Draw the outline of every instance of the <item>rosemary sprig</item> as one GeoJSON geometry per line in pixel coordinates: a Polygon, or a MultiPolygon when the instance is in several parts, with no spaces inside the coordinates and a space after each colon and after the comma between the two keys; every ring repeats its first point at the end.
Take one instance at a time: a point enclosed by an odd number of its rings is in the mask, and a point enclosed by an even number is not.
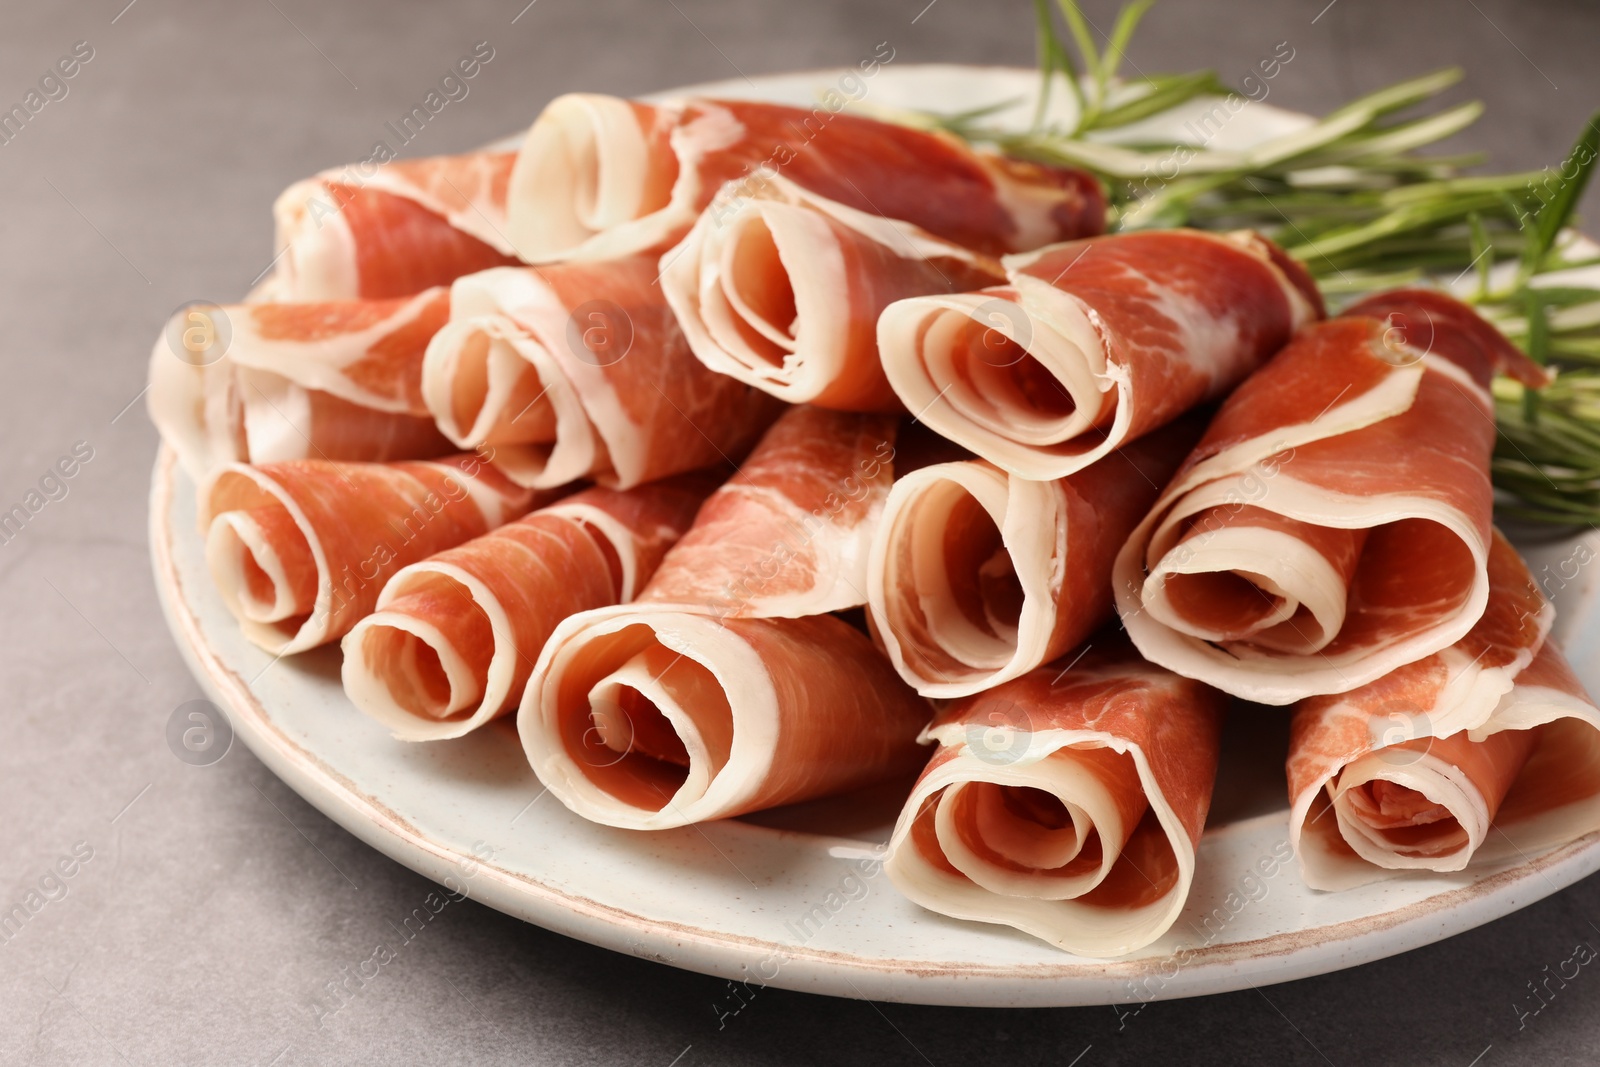
{"type": "Polygon", "coordinates": [[[1571,177],[1558,172],[1559,183],[1549,204],[1538,214],[1533,229],[1533,240],[1528,243],[1518,277],[1525,283],[1541,269],[1547,255],[1554,247],[1559,234],[1568,226],[1592,174],[1597,156],[1600,152],[1600,111],[1590,119],[1563,163],[1562,171],[1575,162],[1575,172],[1571,177]]]}
{"type": "Polygon", "coordinates": [[[1145,78],[1119,85],[1117,78],[1126,48],[1143,17],[1153,5],[1154,0],[1135,0],[1121,9],[1103,50],[1099,48],[1077,3],[1056,1],[1075,48],[1070,48],[1057,32],[1050,0],[1035,0],[1037,52],[1041,83],[1034,120],[1035,129],[1043,129],[1053,91],[1062,82],[1075,101],[1074,122],[1070,128],[1056,132],[1065,137],[1080,137],[1092,131],[1115,129],[1167,111],[1199,95],[1227,93],[1210,71],[1145,78]]]}
{"type": "MultiPolygon", "coordinates": [[[[1225,87],[1210,70],[1116,80],[1123,54],[1151,2],[1140,0],[1122,9],[1103,49],[1097,45],[1076,0],[1034,0],[1041,83],[1032,128],[1021,132],[985,125],[976,114],[924,118],[970,140],[985,141],[1016,157],[1088,168],[1106,181],[1117,229],[1152,228],[1191,224],[1226,204],[1232,224],[1272,229],[1280,222],[1270,201],[1274,192],[1316,187],[1331,197],[1354,191],[1390,189],[1414,180],[1451,178],[1466,160],[1421,157],[1414,153],[1462,130],[1480,115],[1483,107],[1474,101],[1408,121],[1389,121],[1391,116],[1431,100],[1460,80],[1462,72],[1452,68],[1404,81],[1354,100],[1312,124],[1239,152],[1211,147],[1213,136],[1249,101],[1225,87]],[[1188,124],[1188,137],[1131,144],[1112,135],[1141,120],[1168,116],[1196,100],[1213,103],[1188,124]],[[1050,121],[1050,102],[1062,86],[1075,104],[1067,120],[1050,121]]],[[[1347,221],[1348,207],[1341,204],[1335,210],[1347,221]]]]}

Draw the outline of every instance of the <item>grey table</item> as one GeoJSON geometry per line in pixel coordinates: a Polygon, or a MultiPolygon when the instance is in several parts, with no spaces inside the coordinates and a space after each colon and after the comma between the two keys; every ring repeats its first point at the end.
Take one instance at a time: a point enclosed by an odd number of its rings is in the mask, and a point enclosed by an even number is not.
{"type": "MultiPolygon", "coordinates": [[[[502,0],[389,6],[253,0],[225,5],[144,0],[55,5],[8,0],[0,12],[0,104],[9,109],[80,40],[92,55],[0,152],[0,456],[0,511],[10,508],[74,447],[93,456],[0,553],[0,663],[6,728],[0,750],[0,910],[38,891],[50,900],[0,947],[0,1058],[15,1064],[350,1063],[762,1064],[817,1062],[1094,1065],[1122,1062],[1353,1064],[1594,1063],[1600,1055],[1600,975],[1585,967],[1535,1015],[1530,989],[1584,942],[1600,945],[1600,879],[1578,885],[1489,926],[1404,956],[1299,983],[1142,1009],[991,1011],[859,1003],[767,990],[721,1027],[713,1008],[725,984],[571,941],[470,903],[452,907],[352,1001],[320,1025],[312,1004],[428,893],[430,883],[359,843],[276,780],[240,745],[213,767],[187,767],[168,751],[163,729],[175,705],[199,695],[161,621],[146,562],[145,497],[156,439],[138,403],[147,351],[169,311],[188,299],[234,300],[269,263],[271,198],[292,179],[359,156],[476,41],[491,42],[494,60],[406,149],[417,154],[463,150],[525,125],[551,95],[574,88],[631,94],[706,79],[854,62],[887,40],[899,61],[1031,62],[1028,4],[973,1],[813,2],[502,0]]],[[[1460,140],[1506,168],[1555,164],[1599,96],[1600,9],[1585,3],[1506,0],[1166,2],[1150,18],[1131,56],[1146,71],[1212,65],[1233,81],[1284,40],[1296,55],[1271,88],[1273,102],[1316,110],[1405,75],[1460,62],[1471,72],[1459,96],[1486,100],[1489,116],[1460,140]]]]}

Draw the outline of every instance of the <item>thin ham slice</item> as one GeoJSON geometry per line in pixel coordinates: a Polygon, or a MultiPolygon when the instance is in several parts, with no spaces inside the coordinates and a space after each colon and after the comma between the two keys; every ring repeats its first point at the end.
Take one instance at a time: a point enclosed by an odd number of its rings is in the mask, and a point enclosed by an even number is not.
{"type": "Polygon", "coordinates": [[[889,490],[895,465],[896,421],[889,415],[843,413],[796,406],[773,425],[735,475],[706,502],[688,533],[674,546],[639,600],[676,604],[717,617],[798,617],[845,609],[866,603],[867,549],[889,490]]]}
{"type": "Polygon", "coordinates": [[[406,740],[431,740],[462,736],[513,708],[547,638],[561,620],[588,609],[627,602],[650,577],[673,542],[689,527],[700,504],[719,482],[718,474],[701,472],[655,482],[628,491],[590,488],[399,571],[384,585],[374,611],[344,636],[343,685],[352,702],[406,740]]]}
{"type": "Polygon", "coordinates": [[[773,178],[746,196],[704,210],[685,240],[662,257],[662,286],[697,357],[710,369],[735,377],[788,402],[855,411],[898,411],[901,405],[883,373],[877,346],[876,323],[885,306],[904,298],[979,289],[1005,280],[999,263],[908,224],[853,209],[817,195],[784,178],[773,178]]]}
{"type": "Polygon", "coordinates": [[[179,310],[152,348],[147,405],[153,422],[191,476],[198,480],[225,462],[267,463],[306,458],[370,461],[434,457],[454,450],[437,429],[422,397],[422,364],[428,342],[449,318],[449,289],[434,288],[406,298],[300,303],[269,302],[179,310]],[[191,351],[182,344],[187,331],[200,343],[209,339],[222,351],[214,356],[205,343],[191,351]]]}
{"type": "Polygon", "coordinates": [[[401,568],[476,537],[530,510],[537,498],[477,455],[465,454],[430,462],[358,463],[303,460],[256,466],[233,464],[222,467],[200,493],[199,523],[206,540],[206,557],[215,586],[249,639],[276,655],[295,653],[337,639],[373,610],[383,585],[401,568]]]}
{"type": "Polygon", "coordinates": [[[1487,604],[1492,497],[1488,465],[1496,434],[1488,386],[1494,368],[1510,369],[1537,381],[1542,373],[1469,309],[1442,294],[1418,291],[1387,295],[1306,331],[1224,402],[1203,439],[1119,556],[1114,574],[1119,613],[1136,646],[1153,661],[1247,699],[1275,705],[1353,689],[1456,642],[1477,622],[1487,604]]]}
{"type": "Polygon", "coordinates": [[[1558,647],[1547,639],[1551,611],[1515,550],[1497,534],[1491,551],[1491,601],[1481,621],[1458,643],[1344,695],[1313,697],[1297,705],[1292,723],[1288,770],[1292,837],[1307,883],[1317,889],[1336,890],[1415,872],[1453,872],[1502,862],[1600,830],[1600,712],[1573,675],[1558,647]]]}
{"type": "Polygon", "coordinates": [[[983,459],[929,465],[894,482],[871,548],[865,586],[874,630],[901,676],[921,694],[933,698],[967,696],[1016,678],[1076,647],[1112,615],[1111,571],[1116,555],[1200,433],[1204,423],[1191,416],[1151,434],[1079,472],[1049,483],[1011,476],[983,459]]]}
{"type": "Polygon", "coordinates": [[[1225,393],[1282,347],[1297,329],[1322,316],[1321,298],[1309,276],[1268,240],[1250,232],[1219,234],[1172,230],[1122,234],[1075,242],[1005,259],[1008,283],[970,293],[916,297],[891,304],[879,319],[878,344],[887,378],[907,408],[928,426],[1013,475],[1049,481],[1072,473],[1197,406],[1225,393]]]}
{"type": "Polygon", "coordinates": [[[1109,958],[1149,945],[1174,923],[1184,905],[1195,871],[1195,849],[1210,806],[1225,698],[1214,690],[1142,661],[1124,639],[1099,639],[1077,662],[1053,664],[947,706],[924,733],[938,747],[905,804],[888,847],[885,870],[898,890],[923,907],[955,918],[1010,925],[1075,954],[1109,958]]]}
{"type": "Polygon", "coordinates": [[[858,211],[905,220],[951,242],[992,254],[1026,250],[1103,231],[1106,201],[1097,180],[1083,171],[1022,162],[975,150],[952,136],[884,123],[854,115],[756,102],[698,99],[657,106],[596,94],[571,94],[552,100],[530,129],[512,171],[508,212],[511,239],[529,262],[610,258],[665,248],[680,239],[719,193],[730,203],[778,175],[808,190],[858,211]]]}
{"type": "Polygon", "coordinates": [[[507,232],[507,190],[515,152],[476,152],[335,168],[290,186],[275,202],[276,239],[280,257],[269,293],[283,302],[389,298],[411,295],[476,271],[517,262],[507,232]]]}
{"type": "Polygon", "coordinates": [[[708,370],[694,358],[659,288],[654,258],[641,256],[607,262],[496,269],[459,279],[451,289],[451,321],[433,337],[423,363],[423,397],[443,433],[463,449],[491,444],[502,467],[521,483],[543,489],[587,477],[617,489],[739,458],[780,413],[781,403],[746,385],[708,370]]]}
{"type": "Polygon", "coordinates": [[[585,612],[563,622],[546,644],[524,695],[516,727],[539,780],[572,811],[595,822],[634,829],[665,829],[822,797],[912,775],[925,757],[915,739],[931,714],[927,704],[902,683],[865,635],[831,614],[795,619],[712,618],[658,605],[628,605],[585,612]]]}

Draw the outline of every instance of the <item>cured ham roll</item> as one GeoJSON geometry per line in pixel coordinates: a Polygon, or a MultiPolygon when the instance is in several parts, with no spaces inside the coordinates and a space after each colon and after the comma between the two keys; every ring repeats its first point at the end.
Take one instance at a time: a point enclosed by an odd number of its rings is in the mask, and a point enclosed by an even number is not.
{"type": "Polygon", "coordinates": [[[665,248],[679,239],[720,192],[726,205],[779,174],[805,189],[859,211],[905,220],[945,240],[996,255],[1103,232],[1106,201],[1098,181],[1084,171],[1026,163],[975,150],[950,135],[913,129],[848,114],[758,102],[697,99],[659,106],[594,94],[568,94],[550,102],[530,129],[512,171],[508,209],[511,240],[528,262],[612,258],[665,248]]]}
{"type": "Polygon", "coordinates": [[[867,636],[831,614],[794,619],[714,618],[657,605],[630,605],[587,612],[564,621],[546,644],[520,706],[517,727],[529,760],[542,783],[572,811],[595,822],[633,829],[665,829],[841,793],[912,774],[925,758],[916,737],[929,718],[929,707],[898,679],[867,636]]]}
{"type": "Polygon", "coordinates": [[[444,434],[463,449],[491,445],[506,473],[523,484],[545,489],[586,477],[620,489],[742,456],[782,409],[779,402],[744,384],[710,371],[695,359],[660,291],[654,257],[641,256],[616,261],[488,270],[459,279],[451,288],[451,320],[430,342],[423,367],[423,399],[444,434]]]}
{"type": "Polygon", "coordinates": [[[399,571],[383,586],[374,611],[344,636],[343,683],[355,706],[392,728],[401,740],[430,740],[462,736],[507,711],[519,700],[535,660],[556,624],[577,612],[630,601],[654,572],[669,547],[690,525],[698,508],[718,482],[716,473],[698,472],[623,491],[601,488],[585,490],[399,571]]]}
{"type": "Polygon", "coordinates": [[[1554,643],[1546,639],[1551,613],[1517,554],[1497,535],[1490,563],[1493,581],[1489,610],[1462,642],[1342,696],[1314,697],[1297,706],[1292,723],[1288,770],[1292,838],[1308,885],[1335,891],[1416,871],[1452,872],[1508,860],[1600,830],[1600,713],[1554,643]]]}
{"type": "Polygon", "coordinates": [[[942,710],[923,736],[939,745],[903,808],[890,842],[884,868],[894,885],[916,904],[950,917],[1009,925],[1079,955],[1110,958],[1151,944],[1173,924],[1183,907],[1194,875],[1196,847],[1210,806],[1225,698],[1214,690],[1145,662],[1121,639],[1093,646],[1064,672],[1059,664],[1033,671],[982,694],[954,702],[942,710]]]}
{"type": "Polygon", "coordinates": [[[970,293],[916,297],[891,304],[878,321],[878,344],[887,378],[906,407],[933,429],[1011,474],[1039,481],[1064,477],[1230,389],[1282,347],[1296,330],[1322,316],[1321,296],[1308,275],[1271,242],[1249,231],[1223,234],[1171,230],[1122,234],[1060,245],[1005,260],[1008,283],[970,293]]]}
{"type": "Polygon", "coordinates": [[[1112,614],[1111,570],[1116,556],[1204,426],[1192,416],[1142,439],[1075,474],[1048,483],[1011,476],[982,459],[929,465],[894,482],[871,547],[865,587],[874,630],[899,674],[924,697],[946,698],[970,695],[1015,678],[1075,648],[1112,614]]]}
{"type": "Polygon", "coordinates": [[[511,482],[498,468],[476,455],[458,455],[437,461],[378,464],[302,460],[259,466],[228,464],[201,490],[199,516],[206,539],[206,558],[215,586],[251,641],[278,655],[302,651],[339,638],[373,610],[383,585],[401,568],[472,539],[530,510],[536,494],[511,482]]]}
{"type": "Polygon", "coordinates": [[[198,480],[225,462],[269,463],[302,458],[368,461],[422,458],[448,454],[453,447],[438,431],[422,397],[422,365],[428,342],[449,318],[449,289],[433,288],[413,296],[384,300],[241,304],[218,308],[190,307],[177,311],[152,350],[147,405],[153,422],[191,476],[198,480]]]}
{"type": "Polygon", "coordinates": [[[856,607],[865,602],[868,545],[888,494],[896,460],[896,421],[891,415],[849,414],[796,406],[775,422],[734,476],[708,499],[688,533],[673,547],[640,598],[644,602],[678,604],[715,617],[799,617],[856,607]]]}
{"type": "Polygon", "coordinates": [[[909,224],[858,211],[816,195],[783,178],[773,178],[751,194],[705,210],[683,242],[662,257],[662,287],[697,357],[709,368],[748,383],[785,401],[853,411],[890,411],[902,407],[883,373],[877,346],[876,322],[885,306],[905,297],[975,290],[1005,280],[999,262],[937,238],[909,224]]]}
{"type": "Polygon", "coordinates": [[[1376,298],[1305,332],[1225,401],[1201,442],[1118,557],[1114,577],[1119,612],[1133,641],[1150,660],[1246,699],[1284,705],[1318,694],[1347,692],[1456,642],[1477,622],[1487,604],[1492,495],[1488,466],[1496,435],[1488,384],[1497,367],[1540,381],[1540,370],[1465,306],[1441,294],[1413,290],[1376,298]]]}
{"type": "Polygon", "coordinates": [[[273,299],[284,301],[318,301],[391,298],[411,295],[473,272],[517,262],[506,232],[506,190],[516,154],[508,152],[476,152],[464,154],[339,167],[291,185],[275,202],[277,269],[268,291],[273,299]]]}

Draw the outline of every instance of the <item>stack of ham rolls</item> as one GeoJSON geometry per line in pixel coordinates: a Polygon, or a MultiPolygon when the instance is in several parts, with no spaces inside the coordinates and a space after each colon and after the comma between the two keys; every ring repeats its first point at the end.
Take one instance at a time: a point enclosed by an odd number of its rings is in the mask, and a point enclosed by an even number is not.
{"type": "Polygon", "coordinates": [[[148,403],[153,422],[199,488],[201,532],[217,591],[250,640],[277,657],[337,642],[349,700],[403,741],[444,743],[508,716],[540,784],[580,817],[643,833],[876,787],[905,795],[884,856],[891,882],[915,904],[957,919],[1010,925],[1081,956],[1116,957],[1150,945],[1175,925],[1195,878],[1229,707],[1238,700],[1283,707],[1290,724],[1288,822],[1305,881],[1320,890],[1480,868],[1600,830],[1600,714],[1549,636],[1553,613],[1517,552],[1493,526],[1491,377],[1541,384],[1545,374],[1465,305],[1432,290],[1384,292],[1329,317],[1310,275],[1258,233],[1169,230],[1107,234],[1104,192],[1088,173],[1008,159],[946,136],[840,113],[712,98],[655,104],[577,93],[548,104],[518,148],[331,170],[292,185],[276,202],[276,272],[241,304],[180,308],[153,348],[148,403]]]}

